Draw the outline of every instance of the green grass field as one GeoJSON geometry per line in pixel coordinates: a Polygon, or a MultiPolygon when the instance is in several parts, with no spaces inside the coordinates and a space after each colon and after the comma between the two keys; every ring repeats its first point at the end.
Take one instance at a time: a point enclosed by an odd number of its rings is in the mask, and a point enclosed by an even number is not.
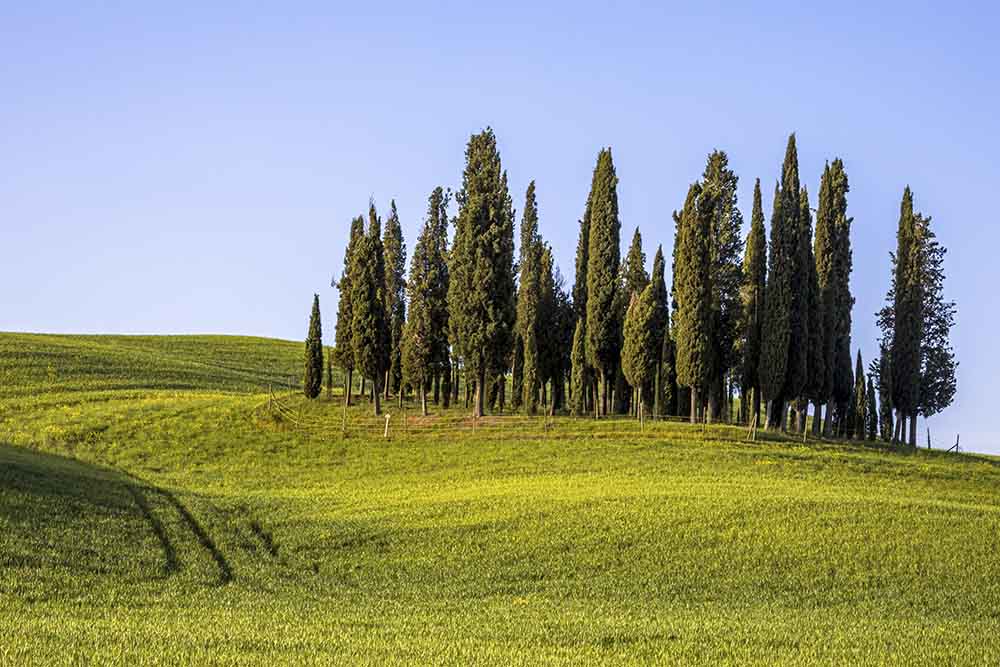
{"type": "Polygon", "coordinates": [[[628,420],[508,418],[471,423],[459,409],[420,419],[411,405],[404,430],[399,409],[389,404],[391,439],[365,403],[350,410],[345,440],[340,400],[308,402],[284,390],[285,419],[267,409],[267,390],[301,373],[301,343],[234,337],[0,336],[0,664],[699,664],[713,665],[834,664],[1000,665],[1000,459],[773,438],[746,444],[738,427],[648,423],[643,431],[628,420]]]}

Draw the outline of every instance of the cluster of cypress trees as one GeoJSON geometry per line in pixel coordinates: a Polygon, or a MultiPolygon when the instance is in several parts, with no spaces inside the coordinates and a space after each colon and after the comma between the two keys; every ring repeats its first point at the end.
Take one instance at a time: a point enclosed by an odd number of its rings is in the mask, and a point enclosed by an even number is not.
{"type": "MultiPolygon", "coordinates": [[[[425,415],[431,390],[434,403],[458,401],[460,383],[476,416],[505,409],[590,414],[677,415],[696,421],[758,421],[770,428],[804,432],[811,404],[815,435],[905,440],[915,445],[916,416],[936,414],[954,400],[956,363],[948,340],[956,305],[943,299],[943,249],[930,229],[930,218],[914,212],[909,188],[904,194],[888,304],[877,316],[882,331],[881,356],[865,371],[859,350],[852,368],[851,223],[847,210],[848,179],[840,158],[823,167],[814,222],[808,191],[800,181],[795,134],[789,136],[780,180],[775,186],[768,239],[759,178],[755,183],[749,234],[742,237],[743,218],[737,200],[738,179],[724,151],[712,151],[700,179],[690,186],[682,209],[673,215],[675,226],[671,292],[666,288],[663,248],[657,248],[650,275],[638,227],[622,259],[616,171],[610,147],[599,152],[579,229],[574,284],[568,291],[540,230],[536,183],[529,183],[521,216],[519,251],[515,261],[515,213],[494,133],[488,128],[469,140],[456,218],[447,219],[451,194],[438,187],[432,192],[406,277],[406,250],[394,201],[383,233],[374,204],[370,204],[367,229],[362,217],[353,220],[342,273],[334,359],[345,372],[345,401],[350,404],[354,370],[371,384],[371,399],[379,413],[379,397],[416,392],[425,415]]],[[[307,362],[307,394],[314,396],[310,378],[322,376],[322,345],[316,368],[307,362]]],[[[318,333],[318,300],[313,307],[318,333]]]]}

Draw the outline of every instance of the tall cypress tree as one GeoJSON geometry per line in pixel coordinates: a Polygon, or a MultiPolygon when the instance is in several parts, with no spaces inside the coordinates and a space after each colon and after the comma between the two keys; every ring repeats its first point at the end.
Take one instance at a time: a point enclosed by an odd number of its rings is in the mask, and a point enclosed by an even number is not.
{"type": "Polygon", "coordinates": [[[346,247],[341,279],[336,284],[339,291],[338,311],[335,335],[335,353],[337,363],[345,373],[344,398],[347,405],[351,405],[353,375],[355,355],[352,343],[353,317],[351,306],[352,302],[351,291],[351,277],[350,273],[353,267],[353,256],[357,249],[359,242],[364,238],[364,219],[359,216],[352,220],[349,242],[346,247]]]}
{"type": "Polygon", "coordinates": [[[653,400],[654,416],[664,416],[663,365],[664,338],[669,335],[669,317],[670,311],[669,296],[665,283],[665,261],[661,246],[658,246],[654,259],[651,277],[652,294],[654,302],[654,318],[652,324],[656,354],[656,363],[653,387],[653,400]]]}
{"type": "Polygon", "coordinates": [[[680,219],[680,226],[676,258],[675,287],[678,309],[674,320],[677,349],[677,382],[691,389],[691,422],[695,423],[698,419],[703,397],[713,376],[715,365],[712,335],[711,228],[715,202],[710,193],[703,191],[700,184],[696,183],[690,187],[680,219]]]}
{"type": "MultiPolygon", "coordinates": [[[[620,322],[624,323],[625,316],[633,295],[637,296],[649,283],[650,279],[645,267],[646,257],[642,247],[642,238],[638,226],[634,232],[631,242],[620,271],[621,285],[617,301],[620,322]]],[[[631,386],[627,381],[627,377],[620,368],[616,378],[615,400],[616,412],[624,413],[630,409],[637,417],[636,407],[631,400],[634,393],[638,390],[642,392],[649,388],[631,386]]]]}
{"type": "Polygon", "coordinates": [[[798,408],[798,431],[805,432],[808,407],[811,400],[816,407],[813,423],[813,432],[819,435],[821,424],[819,406],[823,397],[825,377],[825,370],[822,298],[818,283],[818,275],[814,254],[812,231],[812,220],[807,189],[803,187],[801,191],[800,216],[800,274],[805,284],[804,303],[806,375],[806,381],[800,396],[798,408]]]}
{"type": "MultiPolygon", "coordinates": [[[[931,217],[917,216],[918,226],[921,231],[922,246],[920,279],[922,284],[923,312],[921,351],[921,374],[918,405],[918,412],[925,417],[931,417],[950,405],[954,398],[957,386],[956,379],[957,363],[950,341],[950,330],[954,324],[956,303],[944,299],[943,290],[945,276],[943,264],[946,251],[930,228],[931,217]]],[[[911,444],[915,444],[915,423],[911,428],[911,444]]]]}
{"type": "Polygon", "coordinates": [[[353,322],[352,337],[356,365],[363,375],[371,380],[373,387],[374,411],[376,415],[381,414],[381,386],[388,363],[389,351],[389,329],[384,297],[385,283],[384,253],[381,238],[381,222],[376,213],[373,202],[369,208],[369,227],[355,254],[351,285],[353,322]]]}
{"type": "Polygon", "coordinates": [[[737,190],[738,178],[729,166],[727,153],[716,149],[708,157],[702,181],[704,191],[709,194],[714,204],[711,221],[711,272],[713,289],[711,323],[715,365],[710,383],[708,400],[710,417],[717,421],[722,415],[724,388],[727,376],[737,363],[737,343],[741,310],[740,289],[742,282],[742,257],[744,245],[742,235],[743,218],[738,206],[737,190]]]}
{"type": "Polygon", "coordinates": [[[401,353],[402,335],[405,318],[405,294],[406,248],[402,233],[395,201],[391,199],[390,212],[386,222],[383,240],[385,263],[385,308],[389,323],[389,365],[387,371],[387,380],[384,389],[386,400],[391,392],[398,393],[399,402],[402,406],[402,381],[403,377],[401,353]]]}
{"type": "Polygon", "coordinates": [[[404,324],[402,344],[402,361],[405,378],[416,390],[420,400],[422,414],[427,415],[427,387],[430,382],[435,362],[435,343],[436,335],[433,309],[438,267],[433,263],[433,251],[436,242],[433,213],[431,211],[418,237],[411,260],[410,272],[406,287],[409,300],[409,317],[404,324]]]}
{"type": "Polygon", "coordinates": [[[905,427],[908,420],[913,421],[918,405],[919,393],[922,329],[923,321],[921,309],[923,299],[921,289],[919,247],[917,224],[913,209],[912,191],[907,186],[904,191],[897,234],[897,244],[894,283],[893,328],[890,349],[892,357],[893,387],[892,402],[899,414],[897,421],[901,423],[899,440],[906,439],[905,427]]]}
{"type": "Polygon", "coordinates": [[[866,393],[867,397],[866,406],[866,423],[867,439],[874,442],[878,436],[879,416],[876,405],[876,393],[872,376],[868,376],[866,393]]]}
{"type": "Polygon", "coordinates": [[[589,200],[590,218],[587,275],[587,352],[591,365],[596,369],[601,389],[601,396],[595,407],[602,414],[607,414],[609,398],[609,383],[613,381],[619,361],[621,329],[618,310],[620,247],[620,224],[617,195],[617,179],[610,149],[603,149],[599,154],[593,177],[589,200]]]}
{"type": "Polygon", "coordinates": [[[760,375],[759,370],[761,351],[763,343],[764,301],[766,285],[767,257],[766,236],[761,198],[760,180],[756,179],[754,188],[751,227],[745,247],[743,271],[743,281],[741,292],[743,325],[742,330],[742,366],[741,381],[742,401],[749,401],[750,408],[758,424],[760,423],[760,375]]]}
{"type": "Polygon", "coordinates": [[[868,405],[867,388],[863,362],[860,349],[859,349],[856,356],[854,393],[854,410],[855,422],[853,427],[854,437],[860,440],[865,438],[868,424],[868,405]]]}
{"type": "Polygon", "coordinates": [[[542,244],[538,228],[538,215],[534,180],[527,189],[520,233],[519,286],[517,296],[515,334],[519,339],[521,354],[521,396],[516,399],[515,405],[523,403],[528,414],[535,414],[538,404],[539,386],[543,376],[539,335],[541,312],[541,264],[542,244]]]}
{"type": "Polygon", "coordinates": [[[466,150],[466,162],[462,188],[457,197],[460,207],[451,257],[448,299],[450,332],[455,347],[465,363],[466,372],[476,379],[475,416],[481,416],[484,412],[488,380],[492,386],[499,370],[506,367],[512,349],[516,307],[515,297],[513,221],[514,216],[505,173],[502,168],[493,130],[489,128],[471,137],[466,150]]]}
{"type": "MultiPolygon", "coordinates": [[[[575,279],[572,289],[572,305],[576,319],[585,321],[587,316],[587,269],[589,257],[590,201],[588,197],[584,215],[579,222],[580,227],[575,260],[575,279]]],[[[593,389],[592,378],[593,373],[586,352],[586,337],[583,341],[584,358],[584,365],[580,368],[583,391],[582,401],[585,406],[589,405],[592,398],[593,389]]]]}
{"type": "MultiPolygon", "coordinates": [[[[428,298],[430,315],[433,327],[431,376],[436,377],[451,373],[451,352],[449,344],[449,312],[448,299],[450,279],[449,269],[448,232],[449,222],[447,212],[450,201],[450,193],[437,186],[432,192],[428,201],[427,224],[430,229],[430,240],[427,247],[428,258],[431,274],[428,298]]],[[[444,407],[448,406],[447,399],[444,407]]]]}
{"type": "Polygon", "coordinates": [[[321,392],[323,376],[323,349],[319,297],[317,293],[313,301],[309,325],[308,335],[305,342],[305,357],[304,390],[305,396],[310,399],[316,399],[321,392]]]}
{"type": "Polygon", "coordinates": [[[892,441],[894,424],[893,415],[893,409],[891,401],[892,391],[891,355],[886,337],[884,334],[880,345],[880,357],[870,365],[870,374],[875,378],[875,385],[878,395],[878,421],[879,435],[884,442],[892,441]]]}
{"type": "Polygon", "coordinates": [[[805,382],[806,370],[802,321],[804,285],[794,283],[800,263],[797,259],[800,251],[799,238],[800,192],[796,143],[794,133],[788,139],[780,188],[776,186],[769,249],[768,276],[765,301],[764,340],[759,367],[763,394],[768,403],[768,427],[773,429],[783,426],[786,401],[797,396],[805,382]]]}
{"type": "MultiPolygon", "coordinates": [[[[623,326],[622,369],[626,379],[631,386],[640,388],[646,386],[653,377],[660,351],[656,347],[656,336],[654,330],[656,315],[656,300],[652,286],[647,286],[641,293],[632,295],[623,326]]],[[[637,400],[636,415],[642,420],[644,400],[637,400]]]]}
{"type": "MultiPolygon", "coordinates": [[[[851,218],[847,216],[847,194],[849,190],[848,180],[842,161],[838,158],[833,161],[825,172],[827,188],[825,201],[821,195],[820,207],[826,210],[818,212],[823,215],[827,236],[822,245],[825,265],[817,254],[817,264],[825,328],[824,337],[824,358],[827,365],[824,374],[824,392],[829,400],[842,403],[853,390],[851,386],[846,385],[850,363],[852,309],[855,301],[850,291],[850,277],[852,270],[852,254],[850,240],[851,218]]],[[[829,418],[830,408],[824,428],[825,432],[830,435],[833,420],[829,418]]]]}

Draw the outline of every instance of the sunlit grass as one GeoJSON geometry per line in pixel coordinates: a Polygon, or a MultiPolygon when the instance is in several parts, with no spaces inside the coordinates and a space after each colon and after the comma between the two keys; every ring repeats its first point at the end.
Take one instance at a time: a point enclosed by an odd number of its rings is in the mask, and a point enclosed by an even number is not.
{"type": "Polygon", "coordinates": [[[375,664],[1000,664],[1000,470],[996,459],[772,437],[748,444],[740,427],[653,423],[556,417],[470,420],[461,408],[423,418],[390,404],[390,439],[365,401],[349,410],[345,435],[340,399],[310,402],[286,390],[280,399],[303,428],[267,409],[268,385],[301,366],[301,344],[253,339],[177,338],[171,347],[111,338],[56,338],[0,335],[0,443],[0,510],[0,662],[11,664],[304,663],[375,664]]]}

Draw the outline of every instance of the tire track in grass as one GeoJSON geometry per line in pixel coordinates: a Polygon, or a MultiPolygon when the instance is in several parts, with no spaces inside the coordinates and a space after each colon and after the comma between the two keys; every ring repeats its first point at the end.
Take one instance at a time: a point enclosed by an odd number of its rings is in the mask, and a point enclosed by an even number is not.
{"type": "Polygon", "coordinates": [[[209,535],[190,512],[173,493],[165,489],[156,489],[167,501],[173,505],[203,548],[207,550],[219,569],[219,583],[223,585],[230,583],[235,578],[230,564],[209,535]]]}
{"type": "Polygon", "coordinates": [[[153,513],[145,497],[136,485],[130,484],[124,484],[132,496],[136,504],[158,540],[165,559],[164,571],[169,576],[180,569],[176,551],[162,523],[153,513]]]}

